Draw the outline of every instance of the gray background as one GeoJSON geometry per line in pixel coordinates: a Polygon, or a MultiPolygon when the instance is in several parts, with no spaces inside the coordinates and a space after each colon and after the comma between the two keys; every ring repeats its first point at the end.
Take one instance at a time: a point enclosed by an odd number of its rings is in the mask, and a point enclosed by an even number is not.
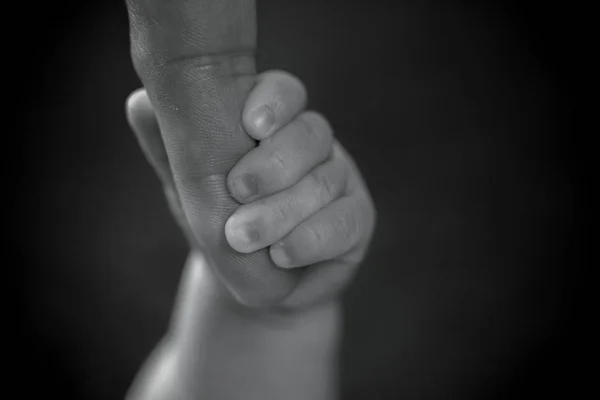
{"type": "MultiPolygon", "coordinates": [[[[281,68],[299,76],[308,88],[310,107],[324,113],[366,177],[379,211],[379,226],[369,255],[345,299],[346,323],[342,362],[343,399],[434,399],[523,398],[560,392],[568,386],[564,339],[569,280],[562,260],[569,258],[572,211],[569,144],[560,131],[565,111],[560,102],[557,60],[566,51],[561,32],[543,12],[560,13],[556,10],[487,2],[331,1],[259,0],[259,70],[281,68]]],[[[19,86],[17,129],[24,141],[16,171],[14,246],[10,249],[22,264],[25,322],[21,326],[23,373],[28,379],[23,398],[119,399],[166,328],[187,246],[169,213],[157,179],[144,159],[124,118],[124,99],[139,83],[130,63],[126,9],[121,1],[44,4],[23,26],[14,59],[24,77],[19,86]]]]}

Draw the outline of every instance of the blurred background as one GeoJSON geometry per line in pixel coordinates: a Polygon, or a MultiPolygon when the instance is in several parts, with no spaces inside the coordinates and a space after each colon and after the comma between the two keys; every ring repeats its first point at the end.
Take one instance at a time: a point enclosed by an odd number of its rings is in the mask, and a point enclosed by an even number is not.
{"type": "MultiPolygon", "coordinates": [[[[284,69],[300,77],[308,89],[310,106],[328,117],[338,136],[362,169],[379,210],[379,224],[369,256],[345,298],[346,319],[342,358],[342,399],[528,399],[553,394],[573,393],[572,368],[566,348],[568,307],[573,282],[564,260],[573,260],[571,146],[562,130],[566,109],[561,103],[558,58],[570,57],[568,39],[556,22],[569,20],[568,14],[547,4],[541,10],[530,2],[420,1],[258,0],[259,70],[284,69]]],[[[166,329],[187,249],[184,239],[170,215],[158,181],[145,160],[124,118],[124,100],[139,84],[129,57],[128,23],[124,0],[17,4],[23,23],[6,35],[5,61],[24,78],[4,77],[18,88],[12,100],[16,113],[4,117],[18,123],[14,136],[23,140],[9,173],[15,206],[9,216],[15,227],[7,254],[23,277],[24,320],[19,329],[17,374],[26,379],[17,398],[122,399],[139,367],[166,329]]]]}

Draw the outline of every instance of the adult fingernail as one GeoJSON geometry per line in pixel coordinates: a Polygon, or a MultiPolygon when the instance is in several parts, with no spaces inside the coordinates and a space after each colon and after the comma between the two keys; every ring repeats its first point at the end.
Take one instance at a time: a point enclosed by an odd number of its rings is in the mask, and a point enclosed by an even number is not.
{"type": "Polygon", "coordinates": [[[285,246],[281,241],[271,246],[270,251],[271,257],[274,263],[280,267],[285,268],[292,268],[291,258],[286,250],[285,246]]]}
{"type": "Polygon", "coordinates": [[[251,112],[250,117],[253,125],[256,130],[260,133],[265,136],[269,134],[275,122],[275,116],[271,108],[267,106],[262,106],[257,109],[251,112]]]}
{"type": "Polygon", "coordinates": [[[254,176],[249,174],[245,174],[237,178],[232,182],[234,194],[238,199],[244,201],[249,199],[256,195],[258,191],[258,184],[254,176]]]}

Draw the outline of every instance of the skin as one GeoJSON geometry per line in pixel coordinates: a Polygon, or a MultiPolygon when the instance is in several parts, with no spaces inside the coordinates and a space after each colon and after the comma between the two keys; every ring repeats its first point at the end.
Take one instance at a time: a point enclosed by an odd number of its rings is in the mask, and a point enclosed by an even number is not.
{"type": "Polygon", "coordinates": [[[254,75],[254,2],[248,1],[137,0],[128,2],[132,35],[132,59],[146,89],[136,91],[127,99],[127,118],[143,150],[163,184],[172,211],[190,243],[191,251],[183,275],[170,329],[139,374],[127,398],[131,399],[335,399],[337,395],[337,354],[340,332],[340,295],[356,271],[367,250],[375,224],[375,206],[354,162],[335,138],[330,124],[318,113],[306,110],[306,90],[298,78],[279,70],[254,75]]]}

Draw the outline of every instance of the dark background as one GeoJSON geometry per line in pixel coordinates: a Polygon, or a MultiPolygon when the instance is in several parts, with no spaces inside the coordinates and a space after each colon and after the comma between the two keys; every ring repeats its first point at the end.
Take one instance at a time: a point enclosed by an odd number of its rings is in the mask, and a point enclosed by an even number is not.
{"type": "MultiPolygon", "coordinates": [[[[575,393],[577,366],[567,352],[567,323],[573,282],[566,261],[575,262],[572,244],[573,188],[571,143],[563,131],[567,110],[558,60],[571,57],[569,37],[565,33],[570,14],[547,4],[538,8],[531,3],[435,1],[341,1],[259,0],[259,70],[281,68],[299,76],[307,86],[311,107],[327,115],[338,136],[362,169],[379,210],[379,226],[369,255],[345,299],[346,321],[342,363],[343,399],[515,399],[575,393]]],[[[5,86],[15,86],[14,112],[4,118],[17,124],[5,136],[22,139],[8,174],[14,207],[8,219],[14,223],[9,251],[23,277],[24,320],[19,331],[19,398],[121,399],[141,364],[166,329],[187,247],[169,212],[158,182],[143,156],[124,119],[124,100],[139,84],[129,57],[127,16],[123,0],[98,2],[19,4],[14,19],[25,21],[7,34],[5,86]]]]}

